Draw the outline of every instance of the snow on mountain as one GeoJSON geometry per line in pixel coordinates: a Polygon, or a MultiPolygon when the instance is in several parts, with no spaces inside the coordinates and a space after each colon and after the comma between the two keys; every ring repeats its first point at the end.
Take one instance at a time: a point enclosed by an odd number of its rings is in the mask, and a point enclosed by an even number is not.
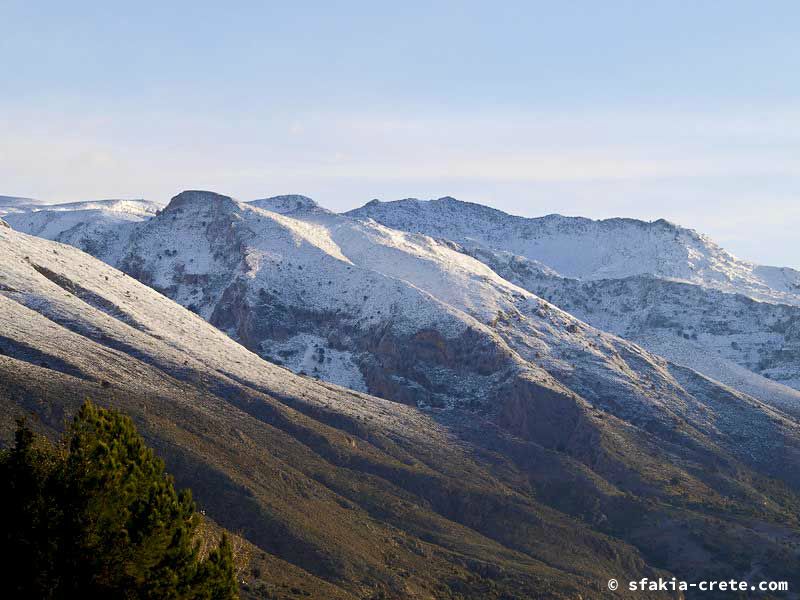
{"type": "Polygon", "coordinates": [[[595,282],[553,281],[538,288],[542,293],[580,318],[584,318],[600,327],[649,346],[658,346],[662,353],[684,357],[681,361],[691,367],[705,353],[736,363],[769,380],[780,382],[800,390],[800,306],[759,302],[738,294],[727,294],[677,282],[663,281],[648,277],[634,277],[620,280],[606,280],[595,282]],[[675,351],[665,352],[671,346],[676,347],[675,351]]]}
{"type": "MultiPolygon", "coordinates": [[[[629,572],[632,577],[653,572],[627,543],[604,543],[606,537],[518,492],[470,458],[463,444],[453,444],[453,433],[414,408],[299,377],[263,360],[173,301],[76,249],[2,228],[0,232],[0,395],[4,414],[37,414],[37,420],[58,428],[75,395],[79,404],[87,395],[128,412],[185,485],[190,484],[209,515],[280,557],[353,592],[335,597],[362,598],[363,581],[394,578],[402,583],[389,589],[430,586],[470,556],[482,563],[502,559],[516,581],[499,586],[532,588],[540,577],[539,560],[545,561],[549,581],[564,589],[588,589],[587,583],[611,570],[629,572]],[[491,510],[482,523],[506,522],[498,527],[481,525],[466,511],[453,511],[445,518],[436,498],[455,493],[485,501],[491,510]],[[373,549],[400,535],[405,544],[394,549],[390,565],[373,549]],[[585,566],[577,567],[558,555],[564,536],[585,566]],[[531,541],[514,540],[520,527],[531,541]],[[621,552],[628,566],[614,565],[621,552]],[[421,555],[425,543],[437,552],[421,555]]],[[[3,419],[4,429],[13,424],[13,419],[3,419]]]]}
{"type": "Polygon", "coordinates": [[[479,259],[507,280],[538,295],[597,328],[622,336],[676,363],[690,367],[724,383],[797,414],[800,410],[800,312],[797,295],[791,292],[798,274],[792,270],[757,266],[737,260],[703,236],[663,221],[648,223],[626,219],[599,221],[552,216],[539,219],[521,219],[495,210],[446,198],[429,202],[411,200],[383,203],[374,201],[348,214],[361,218],[373,219],[408,230],[454,240],[453,248],[479,259]]]}
{"type": "Polygon", "coordinates": [[[319,206],[316,202],[307,196],[299,195],[280,195],[267,198],[254,200],[247,203],[250,205],[270,211],[282,214],[290,214],[305,211],[327,211],[319,206]]]}
{"type": "MultiPolygon", "coordinates": [[[[772,408],[650,354],[635,345],[591,327],[499,275],[482,262],[428,236],[403,232],[369,221],[365,222],[319,210],[301,210],[290,216],[266,210],[213,193],[193,191],[177,195],[158,216],[130,225],[101,254],[114,265],[192,310],[261,356],[305,373],[405,403],[428,407],[470,408],[488,412],[517,433],[557,442],[571,428],[560,421],[572,418],[558,408],[567,397],[587,410],[603,410],[640,427],[671,432],[676,443],[692,444],[695,437],[707,438],[767,470],[774,469],[774,453],[792,452],[775,433],[777,427],[796,427],[772,408]]],[[[101,244],[83,243],[89,251],[101,244]]]]}
{"type": "Polygon", "coordinates": [[[161,206],[156,203],[139,199],[113,199],[81,201],[62,203],[51,203],[41,200],[4,196],[0,196],[0,214],[12,212],[17,213],[21,212],[50,211],[102,210],[141,216],[153,216],[161,206]]]}
{"type": "Polygon", "coordinates": [[[107,253],[118,247],[130,232],[133,224],[150,218],[156,215],[160,208],[157,204],[143,200],[115,200],[114,199],[57,204],[41,204],[29,207],[24,211],[6,215],[6,220],[15,230],[79,247],[101,258],[110,258],[107,253]]]}
{"type": "Polygon", "coordinates": [[[37,199],[0,195],[0,216],[2,216],[19,212],[24,212],[35,209],[38,205],[39,206],[45,203],[37,199]]]}
{"type": "Polygon", "coordinates": [[[786,517],[800,499],[765,473],[800,487],[800,433],[794,421],[758,402],[589,327],[503,279],[480,262],[430,238],[320,212],[298,220],[200,191],[177,196],[161,214],[136,224],[116,254],[130,272],[184,302],[261,353],[296,350],[300,364],[357,370],[370,390],[381,383],[380,372],[405,380],[411,399],[453,398],[451,410],[422,410],[301,377],[266,361],[157,291],[72,247],[0,227],[0,398],[5,411],[34,412],[49,425],[63,420],[68,404],[90,394],[129,412],[213,517],[269,551],[363,598],[364,581],[387,580],[390,596],[428,597],[446,578],[458,595],[470,586],[515,593],[552,598],[592,597],[597,582],[614,575],[630,579],[663,574],[647,563],[651,555],[684,580],[732,576],[745,564],[763,579],[784,579],[797,569],[797,558],[778,543],[797,538],[796,525],[786,517]],[[473,385],[475,405],[462,405],[473,385]],[[391,561],[379,551],[391,543],[391,561]],[[713,556],[702,544],[714,539],[713,556]]]}
{"type": "Polygon", "coordinates": [[[565,277],[586,280],[614,279],[647,274],[662,278],[684,281],[728,292],[740,293],[760,300],[800,305],[800,272],[793,269],[761,266],[736,258],[705,236],[663,220],[651,222],[619,218],[600,220],[553,215],[537,218],[518,217],[484,206],[446,197],[437,200],[425,201],[410,199],[388,202],[373,201],[345,214],[357,218],[369,218],[393,228],[449,239],[471,248],[487,248],[504,251],[543,263],[565,277]]]}
{"type": "Polygon", "coordinates": [[[584,281],[561,277],[524,258],[507,253],[483,249],[469,251],[454,243],[459,249],[479,259],[508,280],[550,301],[583,321],[632,341],[669,360],[692,368],[728,385],[770,403],[776,403],[794,414],[800,414],[800,306],[761,302],[739,294],[731,294],[691,284],[647,276],[636,276],[619,279],[584,281]]]}
{"type": "MultiPolygon", "coordinates": [[[[330,395],[311,380],[297,377],[286,370],[264,361],[201,318],[185,310],[163,295],[119,271],[92,258],[75,248],[2,228],[0,232],[0,300],[12,300],[4,303],[2,338],[45,336],[53,348],[60,347],[58,355],[76,348],[66,340],[61,344],[54,336],[58,328],[48,325],[47,330],[28,324],[24,308],[45,316],[55,322],[69,324],[69,330],[59,333],[67,338],[76,331],[90,339],[98,339],[111,348],[134,350],[135,356],[149,356],[147,361],[177,374],[188,369],[224,374],[228,377],[268,387],[277,393],[296,394],[300,390],[320,398],[330,395]]],[[[351,399],[349,407],[342,410],[359,412],[362,403],[351,399]]],[[[386,425],[396,422],[396,417],[387,415],[386,425]]],[[[92,362],[91,354],[83,357],[87,364],[92,362]]]]}

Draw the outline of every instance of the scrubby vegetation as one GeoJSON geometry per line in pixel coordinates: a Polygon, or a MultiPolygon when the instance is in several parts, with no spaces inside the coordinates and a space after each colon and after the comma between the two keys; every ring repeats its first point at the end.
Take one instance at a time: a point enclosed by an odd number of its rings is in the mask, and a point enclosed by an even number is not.
{"type": "Polygon", "coordinates": [[[213,549],[201,549],[201,515],[197,512],[189,490],[176,491],[171,476],[165,473],[164,462],[148,447],[129,418],[112,410],[100,408],[86,401],[58,444],[54,444],[19,423],[13,447],[0,453],[0,479],[5,483],[2,498],[2,539],[5,571],[3,581],[4,597],[49,599],[86,598],[227,600],[238,598],[231,546],[225,532],[213,549]]]}

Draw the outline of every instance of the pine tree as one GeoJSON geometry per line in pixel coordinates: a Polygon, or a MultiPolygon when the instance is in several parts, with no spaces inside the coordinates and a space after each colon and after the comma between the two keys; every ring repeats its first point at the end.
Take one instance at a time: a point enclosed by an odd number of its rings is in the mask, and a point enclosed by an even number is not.
{"type": "Polygon", "coordinates": [[[3,451],[0,455],[0,479],[4,486],[0,502],[2,525],[0,540],[2,544],[2,583],[10,592],[9,597],[52,598],[51,588],[57,587],[61,574],[56,566],[60,551],[60,524],[63,518],[61,506],[54,501],[56,496],[54,488],[60,463],[60,457],[56,449],[36,438],[31,431],[20,424],[15,436],[15,445],[12,451],[3,451]]]}
{"type": "Polygon", "coordinates": [[[227,535],[223,532],[219,547],[212,550],[207,559],[200,564],[197,576],[198,580],[203,581],[204,595],[197,596],[198,600],[221,600],[234,597],[238,594],[238,586],[234,574],[234,567],[232,549],[227,535]]]}
{"type": "Polygon", "coordinates": [[[86,401],[59,445],[52,445],[22,425],[17,430],[14,447],[0,454],[0,475],[9,493],[2,497],[2,541],[6,555],[4,581],[18,598],[112,598],[184,600],[225,600],[238,597],[230,544],[226,536],[204,561],[199,559],[196,532],[201,520],[188,490],[177,492],[162,460],[148,447],[130,419],[117,412],[97,407],[86,401]]]}

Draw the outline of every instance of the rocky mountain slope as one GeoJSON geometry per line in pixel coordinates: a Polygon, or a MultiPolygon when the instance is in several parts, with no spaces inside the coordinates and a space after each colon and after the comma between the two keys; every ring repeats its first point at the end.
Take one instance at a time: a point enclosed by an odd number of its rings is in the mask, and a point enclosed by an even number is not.
{"type": "Polygon", "coordinates": [[[49,205],[45,204],[28,205],[24,210],[16,211],[5,216],[6,221],[16,230],[85,248],[91,248],[92,253],[99,255],[110,248],[117,247],[127,235],[132,224],[151,218],[157,213],[160,207],[154,203],[142,200],[102,200],[49,205]]]}
{"type": "Polygon", "coordinates": [[[618,218],[597,221],[585,218],[554,215],[537,218],[516,217],[492,208],[447,197],[430,201],[411,199],[388,202],[373,201],[345,214],[357,218],[369,218],[393,228],[449,239],[471,248],[486,248],[505,251],[543,264],[564,277],[585,280],[617,279],[639,275],[652,275],[659,278],[679,280],[727,292],[743,294],[756,299],[800,305],[800,272],[793,269],[757,265],[734,257],[705,236],[663,220],[652,222],[618,218]]]}
{"type": "MultiPolygon", "coordinates": [[[[220,524],[241,533],[269,556],[274,569],[246,585],[320,598],[374,598],[526,597],[533,594],[555,598],[585,596],[609,573],[636,575],[653,572],[635,548],[579,522],[536,499],[521,470],[509,458],[479,458],[480,449],[419,410],[302,378],[264,361],[188,311],[135,280],[73,248],[2,229],[0,233],[0,305],[4,323],[0,340],[0,401],[3,405],[2,434],[7,441],[16,416],[34,413],[44,431],[56,430],[87,395],[129,412],[182,484],[191,486],[202,507],[220,524]]],[[[569,470],[580,474],[580,464],[554,454],[542,463],[571,462],[569,470]]]]}
{"type": "Polygon", "coordinates": [[[702,235],[661,221],[650,223],[619,219],[595,221],[554,216],[528,220],[450,198],[427,202],[412,200],[385,203],[373,202],[349,214],[362,218],[374,219],[391,226],[453,240],[454,248],[482,261],[507,280],[538,295],[597,328],[622,336],[652,351],[766,401],[774,402],[797,414],[800,407],[800,311],[795,290],[796,271],[756,266],[731,256],[702,235]]]}
{"type": "MultiPolygon", "coordinates": [[[[684,420],[765,469],[774,469],[772,435],[757,432],[758,419],[731,420],[726,410],[714,415],[715,393],[689,393],[671,365],[631,344],[590,327],[538,297],[498,276],[487,266],[446,243],[329,213],[306,200],[290,199],[290,217],[208,192],[183,192],[154,218],[124,226],[125,233],[102,247],[98,256],[195,312],[262,357],[320,379],[420,407],[471,407],[503,415],[512,400],[536,394],[542,387],[577,394],[593,405],[644,426],[673,429],[675,419],[684,420]]],[[[258,202],[286,208],[286,197],[258,202]]],[[[83,249],[96,253],[98,245],[90,239],[83,249]]],[[[521,421],[516,413],[508,420],[521,421]]]]}
{"type": "MultiPolygon", "coordinates": [[[[226,338],[158,294],[105,266],[99,273],[125,281],[126,289],[115,292],[91,274],[99,265],[75,249],[50,245],[5,229],[10,248],[43,244],[40,256],[69,254],[54,266],[24,267],[31,249],[15,252],[24,273],[0,284],[23,307],[52,315],[51,303],[73,295],[77,304],[55,321],[75,327],[86,299],[112,319],[145,324],[160,353],[179,351],[194,358],[154,359],[129,332],[112,347],[147,365],[162,364],[160,377],[178,377],[251,413],[261,404],[250,405],[237,395],[253,388],[338,429],[356,429],[371,444],[387,436],[426,465],[473,464],[477,488],[495,479],[555,516],[638,549],[645,564],[685,574],[738,573],[743,568],[774,572],[796,567],[797,554],[786,544],[797,536],[795,490],[800,483],[798,422],[790,414],[644,351],[635,345],[591,327],[506,279],[450,243],[336,215],[305,201],[259,201],[283,214],[206,192],[184,192],[156,216],[133,224],[100,254],[137,279],[186,306],[231,336],[226,338]],[[244,350],[234,340],[275,363],[283,363],[296,371],[396,401],[389,402],[298,378],[244,350]],[[25,276],[56,283],[62,290],[19,296],[25,276]],[[351,400],[305,400],[309,388],[351,400]]],[[[464,473],[452,473],[451,491],[443,497],[410,475],[380,466],[370,471],[388,485],[425,498],[412,500],[505,546],[553,565],[549,549],[527,547],[549,541],[553,532],[519,533],[526,541],[510,537],[507,526],[524,527],[533,516],[513,513],[455,483],[464,473]]],[[[24,360],[30,329],[47,331],[42,323],[18,327],[15,353],[24,360]]],[[[101,340],[117,339],[95,323],[80,325],[82,335],[101,340]]],[[[324,454],[317,435],[301,440],[324,454]]],[[[344,445],[360,450],[362,442],[350,433],[344,445]]],[[[550,522],[549,515],[534,517],[538,524],[550,522]]],[[[401,517],[391,525],[407,529],[401,517]]],[[[362,459],[347,458],[348,469],[362,459]]],[[[112,372],[98,381],[116,381],[112,372]]]]}

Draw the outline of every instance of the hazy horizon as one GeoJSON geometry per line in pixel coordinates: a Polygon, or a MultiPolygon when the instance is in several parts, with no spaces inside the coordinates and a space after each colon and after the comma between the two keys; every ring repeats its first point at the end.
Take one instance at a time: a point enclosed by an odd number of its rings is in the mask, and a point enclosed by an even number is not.
{"type": "Polygon", "coordinates": [[[332,210],[347,210],[372,199],[457,197],[528,217],[553,213],[594,218],[631,217],[650,221],[663,218],[703,232],[736,255],[759,263],[800,268],[800,103],[800,43],[796,34],[800,5],[780,1],[765,7],[738,0],[720,5],[675,2],[554,5],[516,2],[495,6],[469,2],[411,3],[389,8],[368,3],[309,3],[300,8],[283,4],[241,3],[234,12],[207,2],[144,3],[116,8],[94,1],[77,4],[11,2],[0,7],[4,31],[0,39],[0,193],[63,201],[121,196],[165,201],[184,188],[208,189],[243,199],[286,193],[306,194],[332,210]]]}

